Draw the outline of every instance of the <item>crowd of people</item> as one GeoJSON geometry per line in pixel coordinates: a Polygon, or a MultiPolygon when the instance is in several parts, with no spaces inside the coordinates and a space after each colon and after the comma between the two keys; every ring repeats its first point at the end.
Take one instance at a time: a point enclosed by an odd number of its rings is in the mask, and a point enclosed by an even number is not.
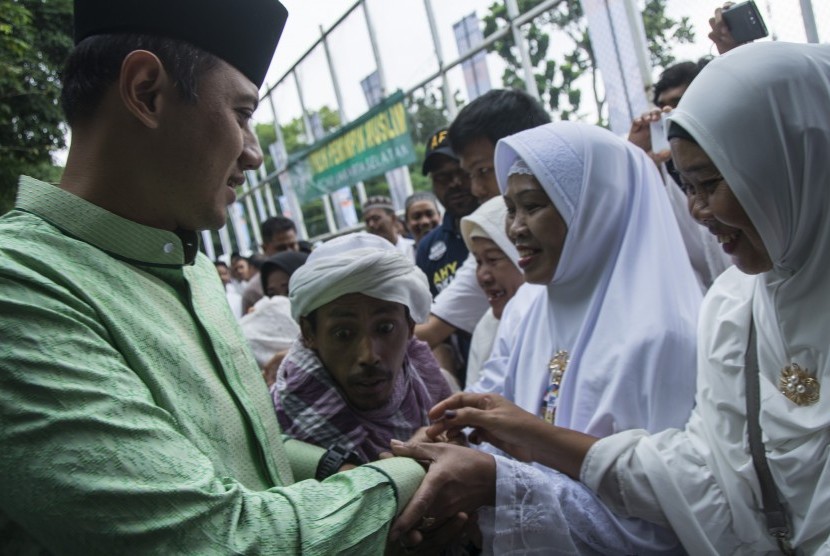
{"type": "Polygon", "coordinates": [[[263,221],[261,253],[212,263],[199,249],[199,230],[219,228],[245,172],[262,164],[262,152],[249,122],[288,13],[277,0],[182,0],[176,5],[125,0],[102,10],[102,0],[75,0],[75,47],[65,67],[62,102],[73,136],[65,173],[57,186],[23,176],[16,208],[0,219],[0,554],[830,554],[830,410],[820,387],[830,374],[825,335],[830,295],[821,284],[829,261],[830,161],[830,46],[778,43],[735,45],[718,7],[710,35],[722,56],[667,68],[654,90],[655,109],[634,120],[627,139],[586,123],[557,121],[531,96],[518,90],[493,90],[473,100],[427,141],[422,169],[433,189],[407,198],[401,219],[389,197],[371,196],[361,207],[366,229],[311,247],[284,216],[263,221]],[[670,149],[659,149],[649,123],[665,121],[670,149]]]}

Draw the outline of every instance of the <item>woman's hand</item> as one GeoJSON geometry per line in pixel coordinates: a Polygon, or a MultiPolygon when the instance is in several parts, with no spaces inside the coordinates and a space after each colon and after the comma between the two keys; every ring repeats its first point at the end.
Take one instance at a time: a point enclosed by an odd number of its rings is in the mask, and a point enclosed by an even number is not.
{"type": "Polygon", "coordinates": [[[536,416],[525,411],[497,394],[484,394],[458,393],[444,400],[432,408],[429,414],[434,423],[426,429],[426,434],[431,438],[437,438],[443,435],[454,436],[467,426],[475,429],[468,439],[475,443],[488,442],[520,461],[533,461],[533,434],[528,434],[532,428],[543,422],[536,416]]]}
{"type": "Polygon", "coordinates": [[[535,415],[525,411],[497,394],[458,393],[439,403],[430,410],[429,416],[434,422],[427,430],[427,435],[434,438],[443,433],[452,435],[466,427],[474,427],[474,432],[469,436],[472,442],[486,441],[521,461],[534,461],[560,471],[578,480],[581,465],[587,452],[597,439],[579,432],[551,425],[535,415]]]}

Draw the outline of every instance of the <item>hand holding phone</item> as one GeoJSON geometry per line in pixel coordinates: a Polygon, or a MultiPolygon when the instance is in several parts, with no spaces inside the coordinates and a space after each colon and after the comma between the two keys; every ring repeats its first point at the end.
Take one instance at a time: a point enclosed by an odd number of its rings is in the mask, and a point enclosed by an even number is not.
{"type": "Polygon", "coordinates": [[[722,11],[722,17],[737,44],[742,44],[756,40],[767,36],[768,32],[761,14],[753,0],[749,0],[729,7],[722,11]]]}

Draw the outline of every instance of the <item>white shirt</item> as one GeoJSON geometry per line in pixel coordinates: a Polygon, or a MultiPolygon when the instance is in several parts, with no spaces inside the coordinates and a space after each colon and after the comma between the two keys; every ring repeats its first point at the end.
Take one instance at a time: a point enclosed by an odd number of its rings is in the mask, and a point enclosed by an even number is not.
{"type": "Polygon", "coordinates": [[[407,238],[399,234],[398,237],[397,242],[395,245],[396,250],[408,257],[414,264],[415,260],[415,242],[413,239],[407,238]]]}

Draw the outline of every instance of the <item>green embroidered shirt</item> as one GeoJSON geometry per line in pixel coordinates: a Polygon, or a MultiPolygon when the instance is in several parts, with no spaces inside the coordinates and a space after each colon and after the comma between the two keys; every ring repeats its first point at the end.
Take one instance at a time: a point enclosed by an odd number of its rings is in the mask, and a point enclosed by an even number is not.
{"type": "Polygon", "coordinates": [[[311,479],[323,450],[296,441],[282,440],[266,386],[229,309],[212,263],[199,252],[196,234],[161,231],[119,217],[54,186],[23,177],[16,208],[0,220],[0,553],[48,551],[69,554],[228,554],[382,554],[390,522],[415,491],[424,473],[416,462],[399,458],[373,463],[320,482],[311,479]]]}

